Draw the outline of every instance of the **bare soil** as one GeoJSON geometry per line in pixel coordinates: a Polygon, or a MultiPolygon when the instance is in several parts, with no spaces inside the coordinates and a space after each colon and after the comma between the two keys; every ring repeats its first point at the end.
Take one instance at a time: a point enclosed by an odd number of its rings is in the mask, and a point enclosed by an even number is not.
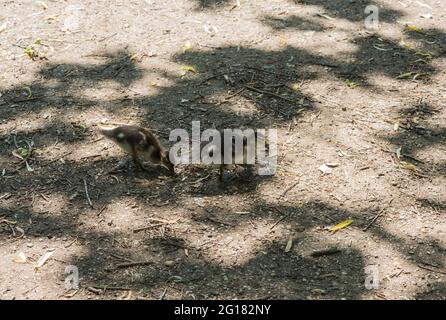
{"type": "Polygon", "coordinates": [[[442,299],[446,299],[446,111],[445,106],[446,2],[438,0],[409,1],[321,0],[240,1],[241,7],[231,0],[129,1],[45,1],[1,1],[0,11],[0,299],[442,299]],[[276,128],[279,136],[277,175],[244,177],[236,172],[232,181],[220,184],[216,168],[194,165],[178,167],[176,178],[155,167],[148,173],[135,174],[131,169],[111,175],[107,172],[126,156],[114,143],[102,138],[95,126],[101,122],[138,124],[152,128],[167,147],[172,128],[190,129],[192,121],[200,121],[202,128],[276,128]],[[379,30],[365,29],[365,7],[371,4],[379,6],[379,30]],[[65,288],[65,268],[72,265],[79,269],[79,290],[65,288]],[[353,224],[334,233],[327,229],[349,218],[353,224]],[[52,256],[37,270],[34,265],[45,253],[54,249],[52,256]],[[323,164],[334,164],[331,174],[323,174],[318,168],[323,164]],[[375,287],[370,290],[365,286],[366,279],[376,276],[375,287]],[[315,251],[337,248],[319,256],[315,251]],[[29,169],[17,154],[27,157],[29,169]],[[146,264],[121,265],[138,261],[146,264]],[[87,202],[86,188],[92,205],[87,202]]]}

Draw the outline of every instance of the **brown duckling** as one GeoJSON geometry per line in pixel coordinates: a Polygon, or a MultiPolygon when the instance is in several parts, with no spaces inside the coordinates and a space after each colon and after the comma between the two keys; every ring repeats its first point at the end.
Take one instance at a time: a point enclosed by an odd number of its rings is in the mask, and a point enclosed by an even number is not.
{"type": "Polygon", "coordinates": [[[123,150],[131,155],[136,169],[141,168],[145,170],[140,160],[146,161],[166,167],[172,174],[175,174],[174,165],[170,160],[169,155],[169,151],[164,148],[156,137],[152,132],[152,131],[146,128],[134,125],[106,126],[100,125],[99,129],[102,134],[120,146],[123,150]]]}

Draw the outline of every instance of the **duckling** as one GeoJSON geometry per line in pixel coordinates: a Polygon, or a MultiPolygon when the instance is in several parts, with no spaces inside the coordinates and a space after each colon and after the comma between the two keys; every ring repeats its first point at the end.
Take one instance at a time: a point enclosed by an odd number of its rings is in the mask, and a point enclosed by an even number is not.
{"type": "Polygon", "coordinates": [[[140,160],[148,161],[165,167],[173,174],[175,174],[174,165],[170,160],[169,155],[169,151],[164,148],[156,137],[152,132],[152,131],[146,128],[134,125],[124,125],[115,127],[103,126],[99,126],[99,129],[102,134],[120,146],[123,150],[131,155],[135,166],[135,171],[139,168],[145,170],[140,160]]]}

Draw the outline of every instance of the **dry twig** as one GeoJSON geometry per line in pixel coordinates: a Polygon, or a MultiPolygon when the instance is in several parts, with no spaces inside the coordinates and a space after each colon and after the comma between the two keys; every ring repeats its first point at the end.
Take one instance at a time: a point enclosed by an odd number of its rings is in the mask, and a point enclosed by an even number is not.
{"type": "Polygon", "coordinates": [[[275,94],[275,93],[263,90],[250,86],[245,86],[245,88],[251,91],[257,92],[258,93],[267,95],[283,100],[296,105],[297,101],[292,100],[277,94],[275,94]]]}
{"type": "Polygon", "coordinates": [[[93,208],[93,206],[88,190],[87,182],[85,178],[83,179],[84,183],[84,186],[87,200],[90,207],[93,208]]]}

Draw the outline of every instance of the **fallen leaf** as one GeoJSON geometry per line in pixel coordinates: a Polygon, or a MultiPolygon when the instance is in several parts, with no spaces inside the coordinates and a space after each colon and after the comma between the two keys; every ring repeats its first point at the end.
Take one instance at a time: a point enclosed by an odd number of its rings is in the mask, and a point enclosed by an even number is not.
{"type": "Polygon", "coordinates": [[[331,167],[337,167],[341,164],[337,163],[326,163],[326,166],[331,167]]]}
{"type": "Polygon", "coordinates": [[[430,59],[433,57],[433,53],[429,51],[417,51],[415,54],[415,55],[423,57],[430,59]]]}
{"type": "Polygon", "coordinates": [[[405,79],[409,78],[414,75],[416,75],[416,73],[414,72],[408,72],[406,73],[401,74],[395,79],[405,79]]]}
{"type": "Polygon", "coordinates": [[[24,49],[24,53],[32,60],[34,60],[38,57],[38,53],[33,49],[30,47],[28,47],[24,49]]]}
{"type": "Polygon", "coordinates": [[[9,22],[5,22],[1,25],[0,26],[0,33],[6,30],[8,23],[9,22]]]}
{"type": "Polygon", "coordinates": [[[27,263],[28,261],[26,256],[25,253],[21,252],[13,259],[13,262],[18,263],[27,263]]]}
{"type": "Polygon", "coordinates": [[[418,63],[427,64],[427,61],[422,59],[418,59],[414,61],[414,63],[418,63]]]}
{"type": "Polygon", "coordinates": [[[190,51],[192,48],[192,44],[191,46],[190,40],[189,42],[188,40],[182,48],[182,52],[185,53],[188,51],[190,51]]]}
{"type": "Polygon", "coordinates": [[[396,155],[399,160],[401,156],[401,153],[402,147],[400,147],[396,149],[395,152],[396,155]]]}
{"type": "Polygon", "coordinates": [[[21,228],[19,227],[15,227],[16,230],[21,233],[21,236],[19,237],[23,237],[25,235],[25,231],[21,228]]]}
{"type": "Polygon", "coordinates": [[[341,150],[339,150],[338,153],[339,156],[341,157],[345,156],[346,157],[350,157],[350,155],[345,152],[341,150]]]}
{"type": "Polygon", "coordinates": [[[330,20],[332,20],[335,19],[325,14],[317,13],[317,15],[324,18],[330,20]]]}
{"type": "Polygon", "coordinates": [[[45,2],[41,1],[36,1],[36,3],[42,6],[45,10],[48,9],[48,6],[45,2]]]}
{"type": "Polygon", "coordinates": [[[300,91],[302,86],[301,85],[301,84],[296,83],[291,85],[292,90],[296,91],[300,91]]]}
{"type": "Polygon", "coordinates": [[[48,21],[58,21],[59,19],[57,15],[52,15],[48,16],[45,16],[43,19],[43,20],[48,21]]]}
{"type": "Polygon", "coordinates": [[[24,158],[26,158],[27,157],[29,153],[28,149],[24,148],[19,148],[18,150],[20,155],[24,158]]]}
{"type": "Polygon", "coordinates": [[[13,225],[17,223],[17,221],[8,220],[6,219],[2,219],[1,221],[0,219],[0,223],[2,223],[13,224],[13,225]]]}
{"type": "Polygon", "coordinates": [[[401,39],[399,44],[405,48],[407,49],[411,49],[413,46],[413,45],[409,43],[404,41],[404,39],[401,39]]]}
{"type": "Polygon", "coordinates": [[[357,84],[355,82],[348,79],[345,81],[348,87],[353,89],[357,87],[357,84]]]}
{"type": "Polygon", "coordinates": [[[422,33],[423,31],[423,29],[418,27],[414,25],[406,25],[405,28],[407,31],[414,32],[422,33]]]}
{"type": "Polygon", "coordinates": [[[164,261],[166,262],[164,264],[168,267],[170,267],[176,264],[175,263],[173,260],[166,260],[168,261],[164,261]]]}
{"type": "Polygon", "coordinates": [[[421,77],[424,77],[429,75],[425,73],[416,73],[412,80],[415,80],[421,77]]]}
{"type": "Polygon", "coordinates": [[[379,47],[375,45],[373,47],[378,50],[381,51],[389,51],[392,49],[386,49],[379,47]]]}
{"type": "Polygon", "coordinates": [[[288,43],[287,38],[283,35],[281,35],[280,38],[280,45],[282,46],[286,46],[288,43]]]}
{"type": "Polygon", "coordinates": [[[317,294],[325,294],[326,292],[325,290],[317,288],[313,289],[312,288],[311,292],[317,294]]]}
{"type": "Polygon", "coordinates": [[[336,232],[339,230],[340,230],[347,227],[351,224],[352,224],[353,220],[349,219],[348,219],[346,220],[345,220],[332,227],[329,228],[329,231],[336,232]]]}
{"type": "Polygon", "coordinates": [[[78,196],[78,192],[75,192],[75,193],[69,196],[69,200],[71,201],[78,196]]]}
{"type": "Polygon", "coordinates": [[[35,170],[29,165],[28,161],[25,160],[26,167],[28,172],[32,172],[35,170]]]}
{"type": "Polygon", "coordinates": [[[55,250],[48,250],[37,262],[35,265],[35,269],[39,269],[47,262],[50,257],[54,254],[55,250]]]}
{"type": "Polygon", "coordinates": [[[78,290],[76,290],[70,293],[65,294],[65,297],[70,298],[72,297],[79,292],[79,288],[78,290]]]}
{"type": "Polygon", "coordinates": [[[418,170],[417,166],[411,163],[406,162],[402,161],[400,164],[400,168],[405,169],[411,171],[416,171],[418,170]]]}
{"type": "Polygon", "coordinates": [[[214,26],[212,25],[208,26],[207,24],[203,26],[205,27],[204,28],[205,32],[209,33],[212,36],[214,36],[214,34],[218,33],[218,29],[214,26]]]}
{"type": "Polygon", "coordinates": [[[286,253],[290,251],[292,247],[293,243],[293,238],[290,236],[287,242],[286,246],[284,250],[286,253]]]}
{"type": "Polygon", "coordinates": [[[180,276],[171,276],[169,279],[170,281],[178,283],[183,281],[183,278],[180,276]]]}
{"type": "Polygon", "coordinates": [[[332,169],[325,164],[324,164],[320,166],[319,169],[323,174],[328,174],[332,173],[332,169]]]}
{"type": "Polygon", "coordinates": [[[194,73],[198,73],[196,69],[195,68],[195,67],[187,65],[183,66],[181,66],[181,70],[190,72],[194,73]]]}
{"type": "Polygon", "coordinates": [[[12,150],[12,155],[13,155],[21,160],[25,161],[23,160],[26,160],[19,154],[14,150],[13,152],[12,150]]]}

